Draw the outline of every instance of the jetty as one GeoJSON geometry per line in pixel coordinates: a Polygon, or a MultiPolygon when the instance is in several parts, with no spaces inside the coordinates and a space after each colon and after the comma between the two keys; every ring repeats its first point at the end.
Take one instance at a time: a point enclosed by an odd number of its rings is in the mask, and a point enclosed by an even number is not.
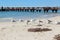
{"type": "Polygon", "coordinates": [[[60,10],[60,7],[0,7],[0,11],[15,11],[26,12],[39,12],[43,11],[45,14],[45,12],[49,12],[50,9],[51,11],[51,12],[55,13],[59,12],[57,11],[60,10]]]}

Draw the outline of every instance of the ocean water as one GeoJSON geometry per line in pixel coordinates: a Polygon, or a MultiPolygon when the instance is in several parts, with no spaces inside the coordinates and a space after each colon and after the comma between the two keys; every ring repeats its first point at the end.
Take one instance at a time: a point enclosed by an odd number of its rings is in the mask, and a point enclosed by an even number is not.
{"type": "Polygon", "coordinates": [[[21,19],[36,19],[40,18],[38,19],[43,18],[49,18],[57,16],[60,16],[60,11],[57,12],[59,13],[54,13],[50,12],[46,13],[42,12],[24,12],[12,11],[8,11],[2,12],[1,10],[0,15],[0,19],[3,18],[8,18],[21,19]]]}

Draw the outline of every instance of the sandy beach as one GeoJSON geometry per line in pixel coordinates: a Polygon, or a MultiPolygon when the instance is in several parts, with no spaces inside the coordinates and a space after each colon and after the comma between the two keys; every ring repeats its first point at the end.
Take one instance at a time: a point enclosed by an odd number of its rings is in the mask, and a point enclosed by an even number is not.
{"type": "Polygon", "coordinates": [[[54,17],[46,19],[38,19],[34,21],[31,21],[30,19],[30,23],[29,21],[27,25],[27,20],[23,21],[13,22],[0,22],[0,40],[55,40],[54,37],[56,35],[60,34],[60,23],[59,25],[60,21],[60,16],[55,16],[57,17],[54,17]],[[39,32],[28,32],[29,27],[30,28],[47,28],[51,29],[51,31],[39,32]],[[39,20],[43,21],[39,23],[39,20]],[[52,21],[48,23],[48,20],[52,21]],[[40,24],[40,26],[37,25],[40,24]]]}

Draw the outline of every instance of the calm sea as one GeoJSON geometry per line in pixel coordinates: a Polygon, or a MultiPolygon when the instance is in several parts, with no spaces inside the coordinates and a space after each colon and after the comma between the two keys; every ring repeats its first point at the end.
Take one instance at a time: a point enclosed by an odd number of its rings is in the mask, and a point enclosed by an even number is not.
{"type": "Polygon", "coordinates": [[[56,16],[60,16],[60,11],[57,12],[59,13],[55,13],[49,12],[50,13],[38,12],[24,12],[12,11],[6,11],[4,12],[0,12],[0,18],[9,18],[22,19],[33,19],[44,18],[48,18],[56,16]]]}

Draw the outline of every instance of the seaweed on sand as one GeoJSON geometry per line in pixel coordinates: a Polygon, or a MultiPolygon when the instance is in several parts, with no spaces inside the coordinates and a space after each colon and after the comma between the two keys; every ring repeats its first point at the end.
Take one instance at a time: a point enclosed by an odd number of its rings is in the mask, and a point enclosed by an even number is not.
{"type": "Polygon", "coordinates": [[[38,26],[43,26],[41,24],[37,24],[39,25],[35,25],[38,26]]]}
{"type": "Polygon", "coordinates": [[[60,40],[60,34],[56,35],[55,35],[54,39],[56,40],[60,40]]]}
{"type": "Polygon", "coordinates": [[[29,27],[28,32],[42,32],[51,31],[53,29],[43,28],[44,29],[40,28],[30,28],[29,27]]]}

